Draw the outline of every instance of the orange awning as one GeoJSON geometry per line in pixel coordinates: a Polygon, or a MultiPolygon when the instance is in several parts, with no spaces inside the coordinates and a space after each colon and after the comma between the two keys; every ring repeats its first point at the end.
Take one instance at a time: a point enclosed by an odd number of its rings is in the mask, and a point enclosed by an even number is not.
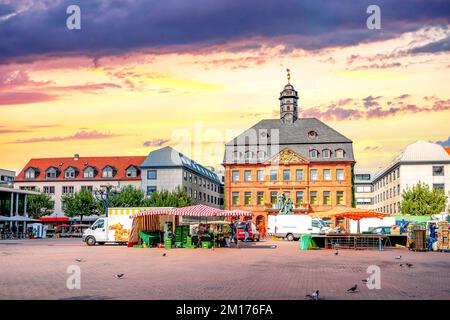
{"type": "Polygon", "coordinates": [[[318,212],[310,214],[311,217],[316,218],[323,218],[327,217],[332,218],[332,217],[337,218],[348,218],[352,220],[359,220],[363,218],[379,218],[379,219],[390,216],[388,214],[379,212],[371,210],[359,208],[343,207],[337,207],[331,210],[323,212],[318,212]]]}

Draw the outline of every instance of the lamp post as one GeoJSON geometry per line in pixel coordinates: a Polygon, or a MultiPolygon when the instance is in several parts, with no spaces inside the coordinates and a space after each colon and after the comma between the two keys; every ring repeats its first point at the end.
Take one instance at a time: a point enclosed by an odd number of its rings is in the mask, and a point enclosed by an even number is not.
{"type": "Polygon", "coordinates": [[[103,204],[105,208],[105,216],[108,217],[108,209],[110,204],[117,194],[117,193],[116,189],[109,185],[104,188],[99,189],[94,191],[94,194],[95,198],[103,204]]]}

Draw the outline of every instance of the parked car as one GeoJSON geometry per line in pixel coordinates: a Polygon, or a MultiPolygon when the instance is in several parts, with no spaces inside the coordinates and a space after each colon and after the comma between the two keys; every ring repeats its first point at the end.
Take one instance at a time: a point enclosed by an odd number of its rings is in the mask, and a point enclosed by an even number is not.
{"type": "Polygon", "coordinates": [[[247,240],[254,241],[260,241],[260,234],[256,227],[256,225],[252,222],[239,222],[236,227],[236,229],[237,239],[243,241],[245,238],[245,225],[248,225],[248,232],[249,234],[247,240]]]}
{"type": "Polygon", "coordinates": [[[388,227],[385,226],[381,227],[377,227],[370,230],[370,234],[376,234],[380,235],[389,234],[391,233],[391,227],[388,227]]]}

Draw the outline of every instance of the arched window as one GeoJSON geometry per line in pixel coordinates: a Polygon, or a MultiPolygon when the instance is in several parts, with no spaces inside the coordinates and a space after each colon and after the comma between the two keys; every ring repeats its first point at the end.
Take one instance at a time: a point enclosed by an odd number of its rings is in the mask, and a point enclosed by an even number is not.
{"type": "Polygon", "coordinates": [[[107,178],[112,178],[114,175],[114,169],[110,166],[106,166],[102,171],[102,177],[107,178]]]}
{"type": "Polygon", "coordinates": [[[253,152],[251,151],[246,151],[245,154],[245,160],[252,160],[253,158],[253,152]]]}
{"type": "Polygon", "coordinates": [[[64,177],[70,179],[75,178],[76,176],[76,172],[75,168],[71,167],[68,167],[64,172],[64,177]]]}
{"type": "Polygon", "coordinates": [[[336,149],[335,152],[335,157],[338,158],[344,158],[345,153],[343,149],[336,149]]]}
{"type": "Polygon", "coordinates": [[[315,149],[311,149],[310,152],[310,157],[313,158],[318,158],[318,151],[315,149]]]}

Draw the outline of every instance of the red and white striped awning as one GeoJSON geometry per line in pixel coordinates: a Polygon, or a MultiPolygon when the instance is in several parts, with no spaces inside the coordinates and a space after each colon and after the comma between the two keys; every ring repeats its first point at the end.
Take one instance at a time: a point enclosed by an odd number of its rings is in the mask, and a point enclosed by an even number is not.
{"type": "Polygon", "coordinates": [[[209,216],[215,216],[223,210],[203,205],[196,205],[192,206],[170,209],[157,209],[145,211],[136,214],[131,217],[135,217],[151,215],[164,215],[187,216],[200,216],[204,217],[209,216]]]}
{"type": "Polygon", "coordinates": [[[217,216],[233,217],[238,216],[249,217],[253,216],[253,213],[248,211],[238,210],[222,210],[217,216]]]}

